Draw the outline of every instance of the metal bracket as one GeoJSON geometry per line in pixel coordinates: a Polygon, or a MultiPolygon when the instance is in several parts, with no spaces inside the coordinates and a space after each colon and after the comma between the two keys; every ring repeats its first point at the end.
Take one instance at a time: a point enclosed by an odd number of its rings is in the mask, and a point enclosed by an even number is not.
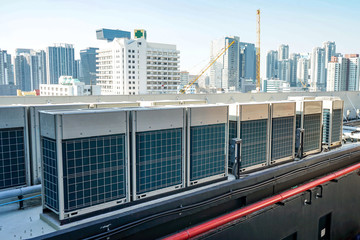
{"type": "Polygon", "coordinates": [[[310,190],[305,191],[308,192],[309,192],[310,196],[309,199],[305,199],[304,204],[307,205],[311,205],[312,201],[312,191],[310,190]]]}
{"type": "Polygon", "coordinates": [[[314,197],[318,198],[322,198],[323,196],[323,186],[321,185],[320,185],[315,188],[319,188],[320,190],[320,192],[316,192],[316,196],[314,197]]]}

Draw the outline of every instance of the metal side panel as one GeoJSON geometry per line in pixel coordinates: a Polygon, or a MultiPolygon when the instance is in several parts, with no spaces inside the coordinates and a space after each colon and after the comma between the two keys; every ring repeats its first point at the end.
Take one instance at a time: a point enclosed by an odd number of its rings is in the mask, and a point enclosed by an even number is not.
{"type": "Polygon", "coordinates": [[[184,125],[184,121],[185,109],[181,107],[176,107],[172,108],[159,108],[143,109],[135,110],[133,115],[135,118],[135,123],[136,131],[140,132],[147,131],[151,131],[165,129],[178,128],[182,128],[184,125]]]}
{"type": "Polygon", "coordinates": [[[97,136],[113,134],[126,133],[126,111],[115,111],[113,112],[107,112],[74,114],[66,114],[62,115],[62,119],[63,125],[62,127],[63,131],[63,139],[71,139],[76,138],[97,136]]]}
{"type": "Polygon", "coordinates": [[[321,115],[322,109],[322,101],[304,101],[304,108],[303,110],[305,115],[311,114],[315,114],[320,113],[321,115]]]}
{"type": "Polygon", "coordinates": [[[269,108],[270,104],[268,103],[260,103],[258,104],[241,104],[239,105],[240,111],[240,120],[242,121],[257,120],[264,119],[268,119],[269,117],[269,108]]]}
{"type": "Polygon", "coordinates": [[[17,106],[10,106],[8,107],[0,107],[0,129],[11,128],[25,127],[25,110],[24,112],[25,107],[17,106]]]}
{"type": "Polygon", "coordinates": [[[189,112],[190,116],[190,125],[193,126],[198,126],[214,124],[227,123],[228,119],[228,106],[201,106],[197,107],[189,107],[187,108],[189,112]]]}
{"type": "Polygon", "coordinates": [[[40,112],[40,135],[48,138],[55,139],[56,134],[55,133],[55,116],[47,113],[45,112],[40,112]]]}
{"type": "Polygon", "coordinates": [[[294,102],[274,102],[276,103],[271,103],[271,114],[272,118],[285,117],[294,116],[296,113],[296,103],[294,102]]]}

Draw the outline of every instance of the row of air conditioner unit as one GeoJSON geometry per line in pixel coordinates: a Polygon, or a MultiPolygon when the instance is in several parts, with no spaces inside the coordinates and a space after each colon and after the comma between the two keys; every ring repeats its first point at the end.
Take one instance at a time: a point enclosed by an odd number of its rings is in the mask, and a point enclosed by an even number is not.
{"type": "Polygon", "coordinates": [[[335,98],[327,98],[321,97],[308,99],[305,97],[294,97],[286,101],[263,103],[243,103],[231,104],[229,110],[229,138],[230,142],[229,151],[229,168],[233,170],[234,175],[239,176],[241,172],[246,172],[282,162],[294,160],[296,156],[301,158],[308,155],[321,152],[323,144],[327,147],[341,146],[342,129],[343,101],[335,98]]]}
{"type": "Polygon", "coordinates": [[[69,104],[52,104],[30,105],[21,105],[0,106],[0,191],[3,190],[25,186],[33,185],[41,183],[42,176],[41,175],[42,170],[41,159],[39,112],[45,110],[60,110],[83,109],[109,108],[116,107],[120,108],[127,107],[152,106],[170,105],[199,104],[205,104],[206,100],[190,100],[158,101],[118,102],[75,103],[69,104]]]}
{"type": "Polygon", "coordinates": [[[40,111],[40,129],[43,163],[43,206],[57,214],[60,221],[74,217],[154,196],[202,183],[208,183],[227,178],[228,105],[207,105],[201,106],[146,108],[114,108],[110,109],[55,111],[40,111]]]}

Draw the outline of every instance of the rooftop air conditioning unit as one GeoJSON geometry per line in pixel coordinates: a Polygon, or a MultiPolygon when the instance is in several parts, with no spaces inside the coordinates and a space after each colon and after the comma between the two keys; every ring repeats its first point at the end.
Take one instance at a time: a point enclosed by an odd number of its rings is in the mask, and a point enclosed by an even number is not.
{"type": "Polygon", "coordinates": [[[270,154],[269,158],[270,160],[270,164],[273,164],[285,161],[293,160],[295,157],[295,152],[296,114],[296,103],[291,101],[283,101],[281,102],[271,102],[271,129],[270,154]]]}
{"type": "Polygon", "coordinates": [[[187,107],[187,171],[187,180],[188,186],[190,186],[201,183],[208,182],[227,177],[227,164],[228,154],[227,150],[228,140],[228,106],[214,105],[203,106],[191,106],[187,107]]]}
{"type": "Polygon", "coordinates": [[[97,110],[51,111],[40,112],[40,118],[41,140],[43,164],[43,181],[42,185],[43,199],[43,207],[49,209],[58,215],[60,222],[69,219],[80,216],[84,217],[88,214],[94,214],[107,208],[119,206],[130,201],[129,138],[129,112],[125,110],[111,109],[95,109],[97,110]]]}
{"type": "MultiPolygon", "coordinates": [[[[270,103],[237,103],[230,105],[229,114],[229,138],[237,138],[242,140],[241,147],[241,161],[239,165],[239,172],[248,171],[267,166],[268,165],[270,124],[269,118],[270,116],[270,103]]],[[[230,165],[234,163],[229,163],[230,165]]]]}
{"type": "Polygon", "coordinates": [[[144,108],[134,109],[131,111],[132,119],[132,195],[134,201],[148,197],[154,196],[176,190],[185,187],[185,117],[185,108],[181,107],[165,107],[161,108],[144,108]]]}
{"type": "MultiPolygon", "coordinates": [[[[314,100],[304,100],[300,99],[296,101],[296,128],[299,129],[299,128],[304,130],[303,143],[302,156],[304,156],[315,153],[321,152],[322,148],[321,144],[322,140],[322,105],[323,107],[322,101],[314,100]]],[[[297,153],[299,149],[297,147],[296,151],[297,153]]]]}
{"type": "Polygon", "coordinates": [[[28,106],[29,110],[29,119],[31,150],[30,148],[31,158],[31,167],[32,171],[31,174],[31,178],[32,184],[39,184],[42,178],[41,174],[42,170],[41,159],[42,159],[41,154],[41,148],[40,125],[40,111],[52,110],[71,109],[88,109],[90,105],[83,103],[77,103],[75,104],[50,104],[38,105],[28,106]]]}
{"type": "Polygon", "coordinates": [[[343,116],[344,101],[338,98],[330,97],[320,97],[316,100],[323,100],[323,136],[322,143],[328,147],[328,148],[341,145],[342,136],[343,116]]]}
{"type": "Polygon", "coordinates": [[[20,186],[30,185],[30,173],[29,154],[28,127],[28,123],[26,111],[26,107],[20,106],[10,106],[2,107],[0,109],[0,189],[7,189],[20,186]]]}

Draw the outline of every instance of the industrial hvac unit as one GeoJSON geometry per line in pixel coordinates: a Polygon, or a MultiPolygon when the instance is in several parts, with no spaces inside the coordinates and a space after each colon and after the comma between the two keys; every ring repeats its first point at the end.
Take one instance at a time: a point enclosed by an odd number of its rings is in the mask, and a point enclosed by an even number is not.
{"type": "Polygon", "coordinates": [[[29,157],[28,126],[26,108],[21,106],[9,106],[7,107],[0,107],[0,189],[7,189],[20,186],[30,185],[30,170],[29,157]]]}
{"type": "MultiPolygon", "coordinates": [[[[303,145],[303,156],[315,153],[321,152],[322,132],[322,101],[312,100],[306,100],[304,101],[300,99],[296,101],[296,128],[304,129],[303,141],[302,139],[303,145]]],[[[295,149],[298,151],[298,148],[295,149]]]]}
{"type": "Polygon", "coordinates": [[[132,119],[132,190],[133,200],[138,200],[144,198],[168,192],[185,187],[185,116],[185,108],[179,107],[173,107],[167,108],[140,108],[131,111],[132,119]]]}
{"type": "Polygon", "coordinates": [[[227,163],[228,155],[227,151],[228,139],[228,106],[214,105],[203,106],[192,106],[187,108],[187,184],[188,186],[211,181],[228,176],[227,175],[227,163]]]}
{"type": "Polygon", "coordinates": [[[323,136],[322,143],[328,146],[328,147],[332,147],[341,145],[342,136],[343,116],[343,111],[344,101],[338,98],[326,97],[316,98],[323,101],[323,136]]]}
{"type": "Polygon", "coordinates": [[[268,156],[269,148],[268,144],[269,140],[269,129],[270,103],[238,103],[236,104],[231,104],[229,110],[229,137],[232,138],[235,136],[242,140],[241,149],[241,161],[239,165],[239,172],[247,171],[266,166],[268,165],[268,156]]]}
{"type": "Polygon", "coordinates": [[[54,104],[34,105],[28,107],[29,111],[29,127],[31,147],[30,151],[31,161],[31,178],[32,184],[39,184],[41,181],[41,174],[42,170],[41,163],[41,149],[40,126],[40,111],[52,110],[73,109],[88,109],[90,105],[83,103],[77,104],[54,104]]]}
{"type": "Polygon", "coordinates": [[[295,157],[295,138],[296,128],[296,103],[292,101],[284,101],[282,102],[271,102],[271,129],[270,154],[269,158],[270,160],[270,164],[278,163],[284,161],[293,160],[295,157]]]}
{"type": "Polygon", "coordinates": [[[43,168],[43,180],[42,184],[43,206],[57,213],[60,221],[81,215],[120,205],[130,201],[129,156],[129,111],[114,109],[96,109],[98,110],[50,111],[40,113],[40,122],[42,146],[43,168]]]}

